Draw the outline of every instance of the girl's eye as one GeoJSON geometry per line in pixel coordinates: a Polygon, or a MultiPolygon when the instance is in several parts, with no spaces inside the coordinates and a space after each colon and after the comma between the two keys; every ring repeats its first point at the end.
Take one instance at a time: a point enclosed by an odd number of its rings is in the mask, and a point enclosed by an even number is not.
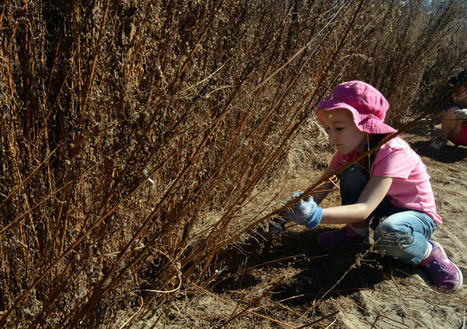
{"type": "Polygon", "coordinates": [[[338,127],[340,128],[336,128],[337,131],[340,131],[344,129],[345,128],[338,127]]]}

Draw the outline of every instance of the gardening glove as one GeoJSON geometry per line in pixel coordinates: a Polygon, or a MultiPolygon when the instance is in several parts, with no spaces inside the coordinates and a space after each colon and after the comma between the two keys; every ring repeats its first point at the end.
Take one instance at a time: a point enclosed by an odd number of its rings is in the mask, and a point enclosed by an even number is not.
{"type": "MultiPolygon", "coordinates": [[[[315,228],[320,222],[322,217],[323,212],[322,208],[318,207],[316,202],[314,202],[312,196],[307,200],[300,200],[287,211],[282,214],[282,217],[287,220],[292,221],[300,225],[303,225],[308,228],[311,229],[315,228]]],[[[300,196],[303,192],[299,191],[293,193],[292,198],[288,201],[290,201],[300,196]]]]}
{"type": "Polygon", "coordinates": [[[285,233],[286,229],[285,225],[286,221],[283,220],[278,223],[274,223],[269,233],[271,237],[277,237],[285,233]]]}

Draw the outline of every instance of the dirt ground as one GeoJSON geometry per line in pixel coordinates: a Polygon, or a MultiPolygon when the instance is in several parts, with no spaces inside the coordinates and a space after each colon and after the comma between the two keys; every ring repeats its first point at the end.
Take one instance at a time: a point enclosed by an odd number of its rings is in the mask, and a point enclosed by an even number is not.
{"type": "MultiPolygon", "coordinates": [[[[464,279],[464,289],[456,293],[444,293],[431,287],[428,277],[421,268],[408,266],[383,256],[376,252],[370,247],[342,252],[328,252],[316,243],[316,236],[330,227],[320,227],[311,231],[295,226],[288,226],[285,236],[260,252],[243,252],[238,265],[240,275],[233,277],[206,291],[200,288],[190,296],[181,291],[178,300],[164,308],[150,312],[146,319],[137,323],[133,328],[215,328],[223,325],[227,328],[430,328],[456,329],[466,328],[467,286],[464,279]]],[[[439,210],[444,222],[435,232],[433,239],[441,243],[452,261],[457,264],[467,279],[467,232],[466,228],[467,198],[467,147],[459,147],[449,144],[439,152],[429,148],[430,137],[426,135],[406,134],[402,136],[421,156],[428,169],[439,210]]]]}

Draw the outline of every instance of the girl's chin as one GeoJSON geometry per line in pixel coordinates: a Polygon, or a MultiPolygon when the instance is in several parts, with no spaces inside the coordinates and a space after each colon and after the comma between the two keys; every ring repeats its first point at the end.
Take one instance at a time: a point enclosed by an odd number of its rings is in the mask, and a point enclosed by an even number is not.
{"type": "Polygon", "coordinates": [[[357,152],[357,153],[359,152],[355,149],[350,150],[347,148],[348,149],[339,148],[338,149],[342,155],[349,155],[355,153],[353,152],[357,152]]]}
{"type": "Polygon", "coordinates": [[[353,152],[348,150],[350,149],[341,147],[337,147],[336,146],[337,150],[339,150],[341,154],[346,155],[352,153],[350,152],[353,152]]]}

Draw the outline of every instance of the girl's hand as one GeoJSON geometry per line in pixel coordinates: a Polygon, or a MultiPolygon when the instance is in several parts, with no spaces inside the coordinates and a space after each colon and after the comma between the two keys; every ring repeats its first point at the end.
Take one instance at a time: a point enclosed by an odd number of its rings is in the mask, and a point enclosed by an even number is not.
{"type": "MultiPolygon", "coordinates": [[[[307,200],[300,199],[290,210],[286,211],[282,214],[282,217],[287,220],[292,221],[300,225],[303,225],[311,229],[315,228],[320,222],[322,217],[323,212],[321,208],[317,206],[316,202],[314,202],[312,196],[307,200]]],[[[288,201],[290,201],[300,196],[303,192],[299,191],[293,193],[292,198],[288,201]]]]}

